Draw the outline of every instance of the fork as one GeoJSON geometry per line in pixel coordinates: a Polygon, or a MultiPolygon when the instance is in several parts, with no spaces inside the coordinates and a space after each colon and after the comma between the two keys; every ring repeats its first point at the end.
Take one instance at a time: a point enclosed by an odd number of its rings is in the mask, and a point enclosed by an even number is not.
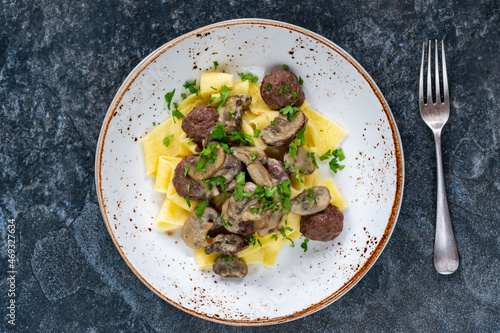
{"type": "Polygon", "coordinates": [[[438,56],[438,43],[436,39],[435,44],[435,94],[434,103],[432,93],[431,64],[431,41],[429,41],[428,52],[426,100],[424,102],[424,75],[425,43],[423,43],[422,56],[419,85],[419,105],[421,117],[429,128],[433,131],[436,149],[437,177],[437,208],[435,238],[434,249],[434,266],[438,273],[445,275],[451,274],[455,272],[459,265],[459,257],[451,222],[446,194],[441,151],[441,135],[442,129],[448,120],[450,112],[449,92],[446,65],[444,46],[444,42],[441,40],[442,71],[443,93],[441,97],[440,86],[438,56]]]}

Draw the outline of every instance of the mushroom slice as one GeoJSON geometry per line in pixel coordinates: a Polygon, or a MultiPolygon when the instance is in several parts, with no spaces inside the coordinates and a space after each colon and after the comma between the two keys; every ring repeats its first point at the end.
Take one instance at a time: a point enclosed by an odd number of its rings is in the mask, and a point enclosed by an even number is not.
{"type": "Polygon", "coordinates": [[[207,245],[207,239],[206,237],[209,231],[217,221],[220,217],[218,211],[210,207],[206,207],[203,213],[199,219],[194,211],[188,218],[185,223],[182,230],[182,238],[184,241],[190,248],[197,249],[207,245]]]}
{"type": "Polygon", "coordinates": [[[265,165],[268,172],[273,182],[273,185],[276,186],[289,180],[290,179],[286,169],[284,166],[283,162],[280,161],[273,158],[269,158],[267,164],[265,165]]]}
{"type": "Polygon", "coordinates": [[[188,173],[190,177],[197,181],[201,181],[208,178],[212,177],[224,164],[226,159],[226,154],[223,148],[217,143],[212,143],[218,146],[214,150],[210,155],[206,156],[206,161],[203,167],[207,170],[199,170],[196,173],[197,165],[203,157],[199,156],[191,161],[190,166],[188,173]],[[215,159],[211,164],[210,159],[212,154],[215,154],[215,159]]]}
{"type": "Polygon", "coordinates": [[[232,255],[245,249],[249,246],[244,237],[238,235],[232,234],[218,234],[213,240],[205,249],[205,253],[209,254],[213,253],[217,255],[232,255]]]}
{"type": "Polygon", "coordinates": [[[279,229],[284,221],[284,217],[283,213],[281,209],[276,211],[269,214],[264,218],[259,221],[254,222],[254,226],[256,231],[259,235],[259,236],[263,237],[271,233],[276,233],[279,229]]]}
{"type": "Polygon", "coordinates": [[[236,218],[230,218],[228,213],[229,199],[222,205],[221,211],[223,218],[223,224],[226,231],[244,236],[248,236],[252,235],[255,231],[253,221],[247,220],[242,221],[236,218]]]}
{"type": "Polygon", "coordinates": [[[290,164],[288,171],[293,174],[297,172],[300,168],[302,173],[309,175],[313,173],[317,169],[313,162],[314,156],[309,156],[310,151],[305,148],[301,147],[297,147],[298,153],[299,154],[291,156],[288,152],[284,157],[284,161],[290,164]]]}
{"type": "Polygon", "coordinates": [[[248,268],[246,264],[241,260],[235,257],[229,256],[227,257],[219,257],[214,261],[213,265],[213,269],[214,273],[218,275],[223,277],[234,278],[244,278],[248,272],[248,268]]]}
{"type": "Polygon", "coordinates": [[[246,165],[248,165],[254,161],[259,162],[263,164],[266,164],[268,160],[267,156],[263,149],[259,147],[241,146],[234,146],[230,148],[232,149],[236,158],[237,158],[246,165]]]}
{"type": "Polygon", "coordinates": [[[251,162],[247,167],[247,171],[252,179],[256,184],[260,186],[264,186],[273,187],[273,181],[269,173],[265,167],[260,163],[256,162],[251,162]]]}
{"type": "Polygon", "coordinates": [[[291,211],[296,214],[302,216],[315,214],[319,212],[324,210],[329,204],[331,200],[331,196],[330,192],[326,186],[316,186],[305,190],[291,201],[291,211]]]}
{"type": "Polygon", "coordinates": [[[226,100],[225,105],[219,112],[219,123],[223,124],[226,132],[226,134],[230,134],[233,130],[240,130],[242,125],[242,118],[243,108],[248,107],[252,100],[251,96],[247,95],[235,95],[229,96],[226,100]]]}
{"type": "Polygon", "coordinates": [[[302,111],[298,111],[295,117],[292,121],[288,121],[285,117],[281,116],[274,119],[278,123],[275,125],[270,125],[263,129],[260,134],[260,138],[266,145],[271,146],[277,146],[282,145],[288,143],[294,139],[296,135],[302,128],[306,126],[308,119],[302,111]]]}
{"type": "Polygon", "coordinates": [[[242,167],[241,163],[234,155],[230,154],[225,154],[225,159],[223,163],[219,169],[211,176],[213,177],[217,177],[221,176],[225,178],[227,184],[241,171],[242,167]]]}

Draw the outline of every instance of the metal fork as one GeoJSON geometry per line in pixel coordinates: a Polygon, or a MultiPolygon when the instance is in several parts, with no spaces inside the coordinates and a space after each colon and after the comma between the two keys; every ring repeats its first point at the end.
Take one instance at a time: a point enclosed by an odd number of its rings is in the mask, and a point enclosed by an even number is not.
{"type": "Polygon", "coordinates": [[[443,96],[441,96],[440,89],[439,69],[438,60],[438,43],[436,39],[435,44],[435,101],[433,104],[431,70],[431,41],[429,41],[427,75],[427,86],[426,99],[424,102],[424,76],[425,42],[423,44],[419,86],[419,106],[421,116],[429,128],[433,131],[436,149],[437,175],[437,205],[436,228],[434,250],[434,266],[438,273],[445,275],[454,273],[457,269],[459,265],[459,260],[457,248],[451,222],[447,200],[442,162],[441,147],[441,132],[449,117],[450,111],[449,93],[444,46],[444,41],[441,42],[443,86],[443,96]]]}

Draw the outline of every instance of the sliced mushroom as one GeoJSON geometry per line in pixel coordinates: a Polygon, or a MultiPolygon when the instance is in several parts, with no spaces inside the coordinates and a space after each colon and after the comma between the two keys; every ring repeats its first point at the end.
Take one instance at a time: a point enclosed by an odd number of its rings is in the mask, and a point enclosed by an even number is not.
{"type": "Polygon", "coordinates": [[[329,205],[331,200],[331,196],[330,192],[327,187],[323,186],[316,186],[305,190],[291,201],[291,211],[296,214],[301,216],[310,215],[317,213],[325,209],[329,205]]]}
{"type": "Polygon", "coordinates": [[[193,249],[197,249],[201,247],[206,246],[207,242],[207,238],[206,237],[209,231],[217,221],[220,217],[218,211],[210,207],[206,207],[203,213],[199,219],[194,211],[188,218],[185,223],[182,230],[182,238],[186,244],[193,249]]]}
{"type": "Polygon", "coordinates": [[[256,184],[260,186],[264,186],[273,187],[273,181],[268,171],[267,170],[261,163],[257,162],[251,162],[247,167],[247,171],[252,179],[256,184]]]}
{"type": "Polygon", "coordinates": [[[219,257],[214,261],[213,265],[213,269],[214,273],[218,275],[223,277],[234,278],[243,278],[247,275],[248,271],[247,265],[241,260],[235,257],[219,257]]]}
{"type": "Polygon", "coordinates": [[[219,112],[220,114],[219,119],[219,123],[223,124],[225,129],[226,133],[229,134],[234,130],[240,130],[242,125],[242,117],[243,109],[249,106],[252,100],[251,96],[247,95],[235,95],[229,96],[226,100],[225,105],[219,112]]]}
{"type": "Polygon", "coordinates": [[[246,165],[248,165],[254,161],[259,162],[263,164],[267,164],[267,156],[263,149],[259,147],[241,146],[234,146],[230,148],[234,152],[234,156],[246,165]]]}
{"type": "MultiPolygon", "coordinates": [[[[253,196],[248,197],[244,197],[240,200],[236,201],[233,194],[223,205],[221,211],[224,217],[225,222],[224,225],[227,231],[245,236],[249,236],[255,232],[253,221],[261,219],[262,217],[261,209],[259,209],[259,202],[257,198],[253,196]],[[258,212],[255,210],[258,209],[258,212]]],[[[246,193],[254,192],[257,186],[254,184],[249,182],[245,184],[244,191],[246,193]]]]}
{"type": "Polygon", "coordinates": [[[201,159],[201,155],[191,161],[190,166],[188,173],[190,177],[197,181],[202,181],[203,179],[207,179],[211,177],[224,165],[226,158],[226,154],[223,148],[219,144],[215,144],[219,147],[215,148],[212,154],[215,154],[215,158],[214,163],[209,162],[210,156],[208,156],[206,161],[203,167],[207,170],[200,170],[196,173],[197,165],[201,159]]]}
{"type": "Polygon", "coordinates": [[[210,244],[206,246],[205,253],[209,254],[213,253],[217,255],[226,255],[224,256],[232,255],[245,249],[249,246],[244,237],[238,235],[232,234],[219,234],[214,238],[210,244]]]}
{"type": "Polygon", "coordinates": [[[289,146],[285,144],[277,146],[269,146],[265,148],[265,152],[268,157],[269,158],[273,158],[277,160],[282,161],[284,156],[288,151],[289,150],[289,146]]]}
{"type": "Polygon", "coordinates": [[[273,182],[273,186],[276,186],[289,180],[290,179],[285,167],[284,166],[283,162],[280,161],[273,158],[269,158],[267,164],[265,165],[268,172],[273,182]]]}
{"type": "Polygon", "coordinates": [[[217,177],[221,176],[225,178],[228,185],[230,181],[242,170],[242,166],[240,161],[232,154],[225,154],[225,158],[224,162],[220,168],[211,176],[213,177],[217,177]]]}
{"type": "Polygon", "coordinates": [[[291,156],[288,152],[284,157],[284,161],[290,164],[288,170],[291,174],[296,173],[300,168],[302,173],[309,175],[313,173],[317,169],[313,162],[314,155],[310,156],[308,154],[312,153],[305,148],[301,147],[297,147],[299,154],[291,156]]]}
{"type": "Polygon", "coordinates": [[[270,125],[263,129],[260,134],[260,138],[266,145],[271,146],[277,146],[282,145],[288,143],[294,139],[296,135],[302,128],[306,126],[308,119],[302,111],[298,111],[292,121],[288,121],[287,118],[281,115],[273,120],[278,122],[276,125],[270,125]]]}
{"type": "Polygon", "coordinates": [[[276,233],[279,229],[284,221],[283,219],[284,215],[281,209],[279,209],[269,214],[262,219],[253,223],[256,231],[259,235],[259,236],[263,237],[271,233],[276,233]]]}

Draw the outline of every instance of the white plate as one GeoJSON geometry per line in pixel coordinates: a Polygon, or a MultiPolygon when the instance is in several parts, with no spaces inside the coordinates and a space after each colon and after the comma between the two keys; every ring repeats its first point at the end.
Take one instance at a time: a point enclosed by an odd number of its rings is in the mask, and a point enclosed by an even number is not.
{"type": "Polygon", "coordinates": [[[103,124],[97,148],[96,165],[96,185],[104,221],[120,253],[137,276],[158,295],[173,305],[199,317],[230,324],[262,325],[288,321],[311,313],[333,302],[355,285],[373,264],[385,246],[395,225],[402,197],[403,181],[403,155],[398,131],[386,101],[369,75],[351,56],[327,39],[301,28],[276,21],[246,19],[222,22],[196,30],[167,43],[145,58],[130,74],[120,88],[110,106],[103,124]],[[244,280],[222,279],[210,271],[198,271],[192,251],[181,240],[178,232],[169,235],[155,228],[155,220],[163,201],[163,195],[153,191],[154,179],[146,176],[141,138],[153,128],[152,123],[163,121],[167,116],[163,94],[176,88],[175,99],[179,100],[185,80],[198,79],[202,72],[213,68],[213,61],[218,61],[221,69],[235,74],[249,71],[261,78],[267,73],[286,64],[304,80],[303,88],[312,107],[343,126],[349,133],[342,144],[346,157],[344,170],[335,175],[322,165],[321,176],[331,176],[350,205],[345,211],[344,231],[333,243],[310,242],[307,254],[298,245],[294,248],[283,246],[274,269],[250,264],[248,276],[244,280]]]}

